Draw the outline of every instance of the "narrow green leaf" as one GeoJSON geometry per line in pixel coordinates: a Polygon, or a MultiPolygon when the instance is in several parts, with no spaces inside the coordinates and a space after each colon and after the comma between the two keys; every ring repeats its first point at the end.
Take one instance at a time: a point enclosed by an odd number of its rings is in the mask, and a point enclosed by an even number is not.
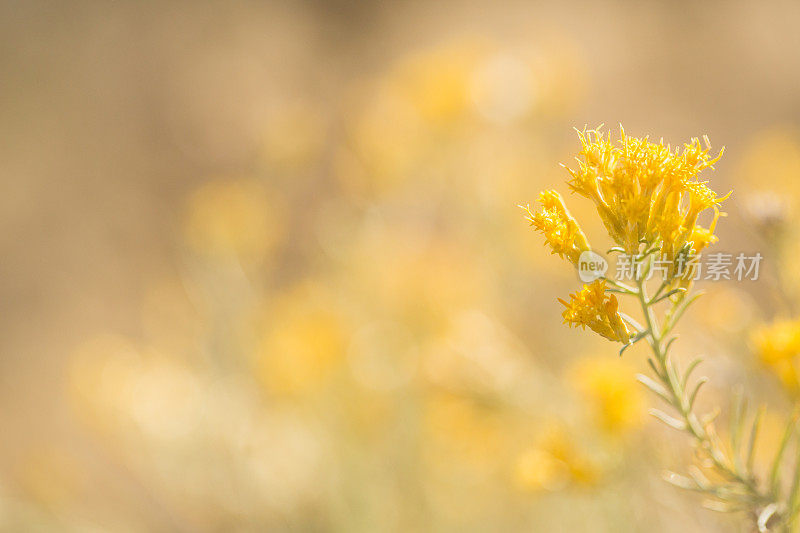
{"type": "Polygon", "coordinates": [[[677,323],[692,303],[694,303],[698,298],[705,293],[702,291],[698,291],[695,295],[688,299],[683,301],[672,316],[670,318],[668,322],[668,326],[665,331],[671,330],[677,323]]]}
{"type": "Polygon", "coordinates": [[[779,505],[776,503],[769,503],[761,512],[758,517],[757,522],[757,526],[760,533],[764,533],[768,531],[769,521],[779,508],[779,505]]]}
{"type": "Polygon", "coordinates": [[[696,490],[698,487],[694,484],[692,479],[686,477],[671,471],[666,471],[662,474],[662,478],[667,482],[679,488],[687,490],[696,490]]]}
{"type": "Polygon", "coordinates": [[[653,416],[661,421],[667,425],[673,428],[681,431],[686,429],[686,424],[682,421],[675,418],[669,415],[658,409],[653,408],[649,410],[649,414],[653,416]]]}
{"type": "Polygon", "coordinates": [[[740,505],[736,505],[728,502],[724,502],[716,500],[706,500],[702,503],[704,508],[717,512],[724,513],[730,513],[737,512],[743,509],[740,505]]]}
{"type": "Polygon", "coordinates": [[[642,331],[630,339],[631,340],[620,349],[619,353],[620,357],[626,349],[642,340],[644,338],[649,334],[649,331],[642,331]]]}
{"type": "Polygon", "coordinates": [[[747,463],[746,465],[748,474],[753,475],[753,467],[754,455],[758,433],[761,421],[765,411],[764,405],[757,410],[751,429],[750,438],[747,454],[747,463]]]}
{"type": "Polygon", "coordinates": [[[734,467],[738,474],[742,474],[744,470],[744,464],[742,463],[741,442],[744,424],[744,420],[746,416],[746,403],[742,389],[737,387],[733,400],[733,407],[730,422],[730,440],[733,457],[734,467]]]}
{"type": "Polygon", "coordinates": [[[667,354],[673,343],[679,338],[676,334],[675,336],[671,337],[667,342],[664,349],[664,353],[667,354]]]}
{"type": "Polygon", "coordinates": [[[794,474],[789,496],[787,500],[789,507],[788,516],[794,518],[797,512],[798,502],[798,492],[800,489],[800,449],[798,447],[797,458],[794,469],[794,474]]]}
{"type": "Polygon", "coordinates": [[[644,332],[645,334],[649,333],[649,330],[643,326],[637,321],[625,313],[620,311],[619,314],[622,318],[632,326],[639,332],[644,332]]]}
{"type": "Polygon", "coordinates": [[[644,385],[670,405],[674,405],[674,401],[667,390],[664,386],[658,383],[649,377],[645,375],[641,374],[637,374],[636,377],[638,381],[644,385]]]}
{"type": "Polygon", "coordinates": [[[770,478],[769,485],[773,496],[777,496],[779,491],[780,479],[780,467],[782,460],[784,454],[789,441],[794,431],[798,418],[798,414],[795,414],[787,424],[784,432],[777,452],[772,464],[770,472],[770,478]]]}
{"type": "Polygon", "coordinates": [[[678,293],[685,293],[687,289],[683,288],[677,288],[672,290],[661,296],[656,295],[654,299],[649,302],[649,305],[653,305],[658,303],[678,293]]]}
{"type": "Polygon", "coordinates": [[[698,487],[704,490],[708,490],[710,487],[710,482],[708,479],[696,465],[690,465],[689,469],[689,473],[692,478],[698,487]]]}
{"type": "Polygon", "coordinates": [[[702,358],[698,357],[690,363],[685,372],[683,378],[682,384],[684,389],[685,389],[692,373],[700,363],[704,362],[702,358]]]}
{"type": "Polygon", "coordinates": [[[659,379],[663,380],[665,379],[661,372],[657,366],[653,358],[648,358],[647,361],[649,365],[659,379]]]}
{"type": "Polygon", "coordinates": [[[666,356],[664,364],[665,369],[668,377],[677,396],[682,397],[683,395],[683,390],[681,386],[681,382],[678,375],[678,371],[676,365],[674,361],[670,356],[666,356]]]}
{"type": "MultiPolygon", "coordinates": [[[[711,412],[703,416],[701,420],[701,424],[706,427],[710,424],[719,416],[720,412],[719,407],[715,407],[711,412]]],[[[706,380],[707,382],[707,377],[706,380]]]]}
{"type": "Polygon", "coordinates": [[[693,407],[700,389],[703,385],[710,380],[704,376],[699,379],[696,384],[692,392],[689,396],[687,406],[690,411],[693,407]]]}

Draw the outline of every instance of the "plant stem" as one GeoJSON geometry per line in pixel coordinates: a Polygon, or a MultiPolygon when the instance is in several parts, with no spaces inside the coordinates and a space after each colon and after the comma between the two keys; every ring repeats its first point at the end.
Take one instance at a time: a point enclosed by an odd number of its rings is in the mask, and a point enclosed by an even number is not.
{"type": "MultiPolygon", "coordinates": [[[[746,502],[738,502],[750,504],[748,510],[755,519],[759,516],[761,509],[773,502],[769,494],[760,490],[754,476],[737,467],[737,461],[731,462],[728,458],[709,427],[700,422],[693,410],[693,398],[687,396],[685,388],[686,380],[680,378],[665,349],[663,341],[664,332],[660,330],[653,307],[653,301],[648,299],[645,279],[637,279],[637,288],[636,295],[641,307],[646,323],[647,338],[654,356],[656,376],[667,391],[670,402],[677,411],[684,430],[693,438],[698,449],[706,453],[716,471],[747,496],[746,502]]],[[[721,497],[715,489],[710,494],[721,497]]],[[[670,330],[674,323],[669,325],[670,330]]]]}

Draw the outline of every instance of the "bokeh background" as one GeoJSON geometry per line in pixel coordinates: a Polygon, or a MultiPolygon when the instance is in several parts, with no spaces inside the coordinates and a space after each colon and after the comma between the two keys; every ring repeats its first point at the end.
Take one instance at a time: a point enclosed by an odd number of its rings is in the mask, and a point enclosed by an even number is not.
{"type": "MultiPolygon", "coordinates": [[[[735,385],[771,409],[764,425],[766,453],[795,401],[799,345],[763,346],[771,328],[795,328],[799,247],[794,209],[800,200],[800,5],[793,1],[659,2],[412,1],[200,2],[67,2],[3,0],[0,7],[0,523],[2,531],[746,531],[740,517],[715,514],[660,479],[664,468],[679,470],[692,459],[687,441],[645,415],[651,402],[633,376],[645,370],[644,352],[631,349],[620,359],[611,342],[561,326],[557,300],[579,286],[575,273],[546,251],[515,205],[534,201],[540,188],[567,191],[562,168],[578,149],[573,127],[605,125],[677,143],[705,134],[727,153],[711,177],[716,191],[735,189],[719,227],[717,251],[764,253],[760,282],[703,283],[709,293],[681,325],[680,358],[706,353],[705,372],[714,379],[702,398],[704,407],[724,403],[735,385]]],[[[595,243],[602,231],[584,201],[570,202],[595,243]]]]}

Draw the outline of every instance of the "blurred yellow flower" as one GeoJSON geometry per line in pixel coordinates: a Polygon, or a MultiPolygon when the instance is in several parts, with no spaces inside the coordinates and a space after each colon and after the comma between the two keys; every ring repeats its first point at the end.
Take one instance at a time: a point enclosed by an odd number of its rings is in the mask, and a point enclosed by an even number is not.
{"type": "Polygon", "coordinates": [[[397,86],[384,79],[355,90],[353,110],[348,113],[347,131],[351,146],[338,148],[333,163],[337,178],[349,192],[358,196],[372,197],[394,191],[407,183],[416,165],[423,161],[429,133],[422,120],[397,86]]]}
{"type": "Polygon", "coordinates": [[[470,85],[472,76],[484,45],[470,40],[462,40],[454,43],[444,45],[409,56],[392,72],[392,77],[423,119],[438,125],[446,125],[457,119],[470,108],[470,85]]]}
{"type": "Polygon", "coordinates": [[[476,262],[468,249],[451,239],[424,239],[419,233],[397,225],[389,225],[382,220],[363,232],[363,238],[357,245],[352,256],[348,258],[349,280],[356,282],[350,287],[354,294],[359,294],[364,305],[381,310],[381,317],[401,322],[418,338],[425,335],[440,333],[446,329],[453,313],[475,307],[476,303],[488,300],[491,286],[489,273],[481,262],[476,262]]]}
{"type": "Polygon", "coordinates": [[[798,363],[800,363],[800,318],[791,320],[778,320],[770,324],[763,325],[752,334],[752,341],[757,355],[762,363],[775,373],[784,385],[792,391],[797,391],[800,387],[800,378],[798,374],[798,363]]]}
{"type": "Polygon", "coordinates": [[[442,467],[448,467],[441,462],[447,460],[455,468],[464,469],[480,477],[486,476],[500,469],[509,437],[508,428],[504,428],[497,416],[497,412],[487,405],[483,405],[467,397],[437,391],[429,397],[425,403],[424,420],[427,432],[430,437],[432,459],[442,467]]]}
{"type": "Polygon", "coordinates": [[[275,198],[270,198],[266,190],[256,179],[234,179],[208,182],[193,193],[188,200],[184,224],[184,235],[187,243],[194,251],[214,258],[235,259],[250,262],[262,260],[275,245],[282,232],[282,218],[279,205],[275,198]]]}
{"type": "Polygon", "coordinates": [[[544,429],[536,444],[524,450],[517,456],[514,468],[514,479],[518,488],[531,491],[548,490],[559,490],[570,485],[581,486],[594,486],[602,479],[605,468],[601,460],[591,455],[578,445],[562,426],[554,425],[544,429]]]}
{"type": "Polygon", "coordinates": [[[635,372],[626,361],[620,358],[614,359],[603,357],[589,357],[577,361],[567,373],[567,378],[583,395],[594,418],[599,422],[599,426],[610,434],[617,435],[622,434],[641,425],[644,408],[644,400],[640,386],[635,380],[635,372]]]}
{"type": "Polygon", "coordinates": [[[570,475],[569,466],[548,451],[540,448],[532,447],[522,452],[517,459],[514,475],[517,486],[527,490],[557,490],[568,484],[570,475]]]}
{"type": "Polygon", "coordinates": [[[471,110],[470,93],[470,78],[481,49],[481,44],[466,40],[423,50],[402,58],[385,73],[374,80],[355,84],[351,97],[352,110],[347,113],[347,130],[352,150],[341,148],[335,153],[334,168],[338,179],[352,192],[360,196],[382,195],[408,185],[417,177],[431,175],[419,170],[441,158],[441,139],[462,133],[463,129],[455,127],[467,119],[471,110]]]}
{"type": "Polygon", "coordinates": [[[345,323],[340,311],[328,300],[324,288],[313,285],[303,285],[289,291],[277,300],[268,314],[263,335],[258,347],[256,362],[258,375],[270,392],[282,395],[308,394],[321,390],[344,360],[348,339],[345,323]]]}

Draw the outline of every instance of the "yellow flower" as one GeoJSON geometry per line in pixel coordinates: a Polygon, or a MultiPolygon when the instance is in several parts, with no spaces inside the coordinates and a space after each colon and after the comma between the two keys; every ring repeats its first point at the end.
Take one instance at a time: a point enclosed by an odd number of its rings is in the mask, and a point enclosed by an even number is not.
{"type": "Polygon", "coordinates": [[[618,302],[615,295],[606,293],[605,281],[597,280],[589,284],[585,284],[582,290],[570,296],[570,302],[558,299],[566,308],[563,313],[564,322],[572,326],[580,325],[584,330],[586,326],[609,340],[626,343],[630,340],[631,334],[618,311],[618,302]]]}
{"type": "Polygon", "coordinates": [[[717,222],[721,214],[716,206],[714,206],[714,217],[708,229],[700,226],[694,226],[691,233],[690,240],[693,244],[692,248],[695,253],[699,253],[709,245],[717,242],[718,238],[714,233],[717,222]]]}
{"type": "MultiPolygon", "coordinates": [[[[710,142],[704,137],[704,145],[695,137],[679,151],[661,142],[652,144],[648,139],[626,136],[621,127],[619,140],[612,142],[610,133],[605,135],[598,130],[584,130],[578,132],[582,147],[577,158],[577,169],[566,168],[572,177],[568,182],[573,191],[593,201],[602,220],[612,239],[629,253],[637,253],[642,242],[652,243],[663,241],[662,251],[671,257],[692,237],[699,214],[706,209],[715,207],[728,196],[721,198],[697,178],[702,169],[710,168],[722,156],[722,150],[715,158],[710,155],[710,142]]],[[[705,244],[713,241],[709,238],[705,238],[705,244]]]]}
{"type": "Polygon", "coordinates": [[[516,484],[519,488],[527,490],[557,490],[565,486],[569,481],[569,466],[547,450],[536,447],[532,447],[523,451],[517,459],[514,469],[514,476],[516,484]]]}
{"type": "Polygon", "coordinates": [[[567,257],[573,264],[577,264],[581,252],[590,249],[589,243],[577,222],[568,211],[559,193],[553,190],[548,190],[540,193],[539,200],[543,207],[542,211],[535,213],[531,211],[529,206],[522,207],[528,214],[527,218],[535,228],[545,236],[546,243],[551,247],[553,253],[563,257],[567,257]]]}
{"type": "Polygon", "coordinates": [[[763,364],[776,374],[786,387],[792,390],[800,389],[800,380],[798,376],[798,360],[800,356],[800,319],[793,320],[779,320],[758,329],[753,333],[752,338],[756,353],[763,364]]]}

